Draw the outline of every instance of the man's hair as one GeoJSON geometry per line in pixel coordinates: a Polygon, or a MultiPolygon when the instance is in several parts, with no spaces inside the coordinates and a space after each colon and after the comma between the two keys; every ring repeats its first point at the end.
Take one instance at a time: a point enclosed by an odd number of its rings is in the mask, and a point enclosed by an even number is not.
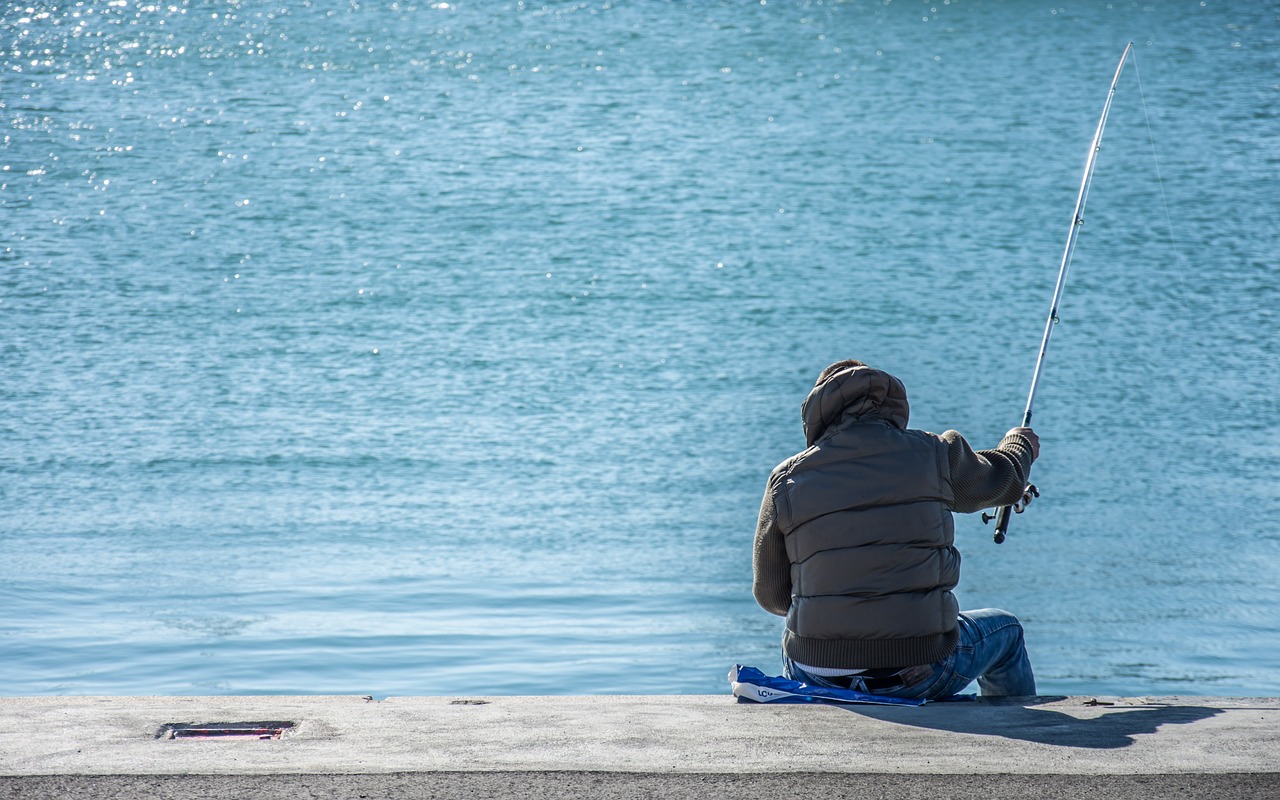
{"type": "Polygon", "coordinates": [[[853,367],[863,367],[867,366],[864,362],[853,359],[847,359],[832,364],[825,368],[820,374],[814,386],[822,384],[831,376],[843,370],[853,367]]]}

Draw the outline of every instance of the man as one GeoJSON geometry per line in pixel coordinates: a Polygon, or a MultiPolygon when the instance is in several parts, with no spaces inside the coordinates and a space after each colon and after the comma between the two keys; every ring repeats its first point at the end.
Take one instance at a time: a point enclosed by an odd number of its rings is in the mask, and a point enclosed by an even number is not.
{"type": "Polygon", "coordinates": [[[909,409],[905,388],[896,377],[852,359],[825,368],[801,408],[808,448],[773,469],[762,503],[754,547],[754,596],[764,610],[787,617],[783,648],[785,675],[808,684],[907,698],[939,699],[959,693],[976,678],[984,696],[1035,695],[1035,683],[1018,619],[994,608],[960,614],[952,589],[958,584],[961,558],[953,543],[953,513],[1024,502],[1027,476],[1039,449],[1038,436],[1028,427],[1010,429],[996,450],[974,451],[956,430],[939,435],[907,428],[909,409]]]}

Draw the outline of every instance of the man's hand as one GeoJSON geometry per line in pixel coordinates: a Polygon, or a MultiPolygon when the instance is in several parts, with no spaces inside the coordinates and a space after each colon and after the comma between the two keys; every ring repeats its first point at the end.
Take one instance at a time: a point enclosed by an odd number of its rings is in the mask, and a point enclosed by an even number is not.
{"type": "Polygon", "coordinates": [[[1017,427],[1008,431],[1006,436],[1015,434],[1024,437],[1030,442],[1032,450],[1033,461],[1038,458],[1039,452],[1039,441],[1038,437],[1030,427],[1017,427]]]}

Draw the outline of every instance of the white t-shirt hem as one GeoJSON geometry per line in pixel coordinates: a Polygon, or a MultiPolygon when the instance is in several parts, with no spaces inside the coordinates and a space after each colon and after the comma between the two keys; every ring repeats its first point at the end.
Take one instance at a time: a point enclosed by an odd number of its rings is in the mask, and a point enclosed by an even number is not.
{"type": "Polygon", "coordinates": [[[824,668],[795,663],[796,667],[809,674],[821,677],[842,677],[858,675],[866,671],[865,669],[833,668],[824,668]]]}

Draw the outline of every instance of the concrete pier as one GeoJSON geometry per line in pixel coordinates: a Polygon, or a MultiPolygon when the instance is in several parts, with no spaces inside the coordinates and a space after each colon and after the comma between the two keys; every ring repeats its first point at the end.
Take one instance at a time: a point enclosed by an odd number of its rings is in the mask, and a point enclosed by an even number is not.
{"type": "Polygon", "coordinates": [[[399,797],[734,797],[974,797],[1280,797],[1280,698],[1164,697],[1160,698],[1052,697],[937,703],[921,707],[756,705],[725,696],[411,697],[380,700],[358,697],[49,697],[0,699],[0,797],[399,797]],[[202,736],[187,726],[252,722],[277,727],[246,735],[202,736]]]}

